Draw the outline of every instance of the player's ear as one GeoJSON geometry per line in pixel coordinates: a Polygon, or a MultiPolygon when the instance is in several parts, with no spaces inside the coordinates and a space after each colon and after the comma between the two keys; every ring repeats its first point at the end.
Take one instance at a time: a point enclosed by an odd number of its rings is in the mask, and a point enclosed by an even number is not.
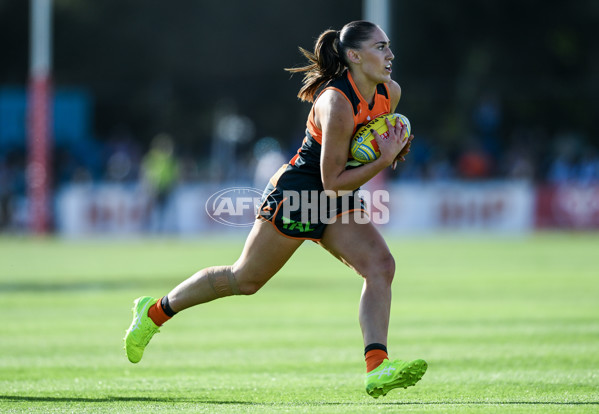
{"type": "Polygon", "coordinates": [[[347,57],[349,62],[356,63],[360,63],[361,59],[360,55],[359,54],[356,50],[352,49],[349,49],[347,52],[347,57]]]}

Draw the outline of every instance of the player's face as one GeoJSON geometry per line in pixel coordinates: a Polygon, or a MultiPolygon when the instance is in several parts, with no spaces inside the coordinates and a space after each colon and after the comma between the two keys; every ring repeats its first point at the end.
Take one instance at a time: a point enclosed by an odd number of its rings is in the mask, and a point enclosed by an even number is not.
{"type": "Polygon", "coordinates": [[[361,48],[358,52],[360,56],[361,67],[365,74],[369,77],[376,83],[387,83],[391,81],[392,63],[394,56],[390,48],[390,42],[387,36],[378,26],[372,33],[370,39],[363,42],[361,48]]]}

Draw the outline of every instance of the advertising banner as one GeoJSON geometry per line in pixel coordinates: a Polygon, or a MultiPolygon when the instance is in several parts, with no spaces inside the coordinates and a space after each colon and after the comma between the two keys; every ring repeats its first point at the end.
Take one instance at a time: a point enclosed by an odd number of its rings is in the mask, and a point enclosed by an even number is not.
{"type": "MultiPolygon", "coordinates": [[[[162,203],[156,203],[141,185],[126,186],[113,184],[77,185],[62,188],[56,199],[57,232],[65,236],[106,235],[127,235],[160,233],[190,235],[206,232],[247,232],[254,220],[261,193],[259,189],[232,185],[213,185],[203,184],[180,186],[162,203]]],[[[518,233],[530,231],[535,227],[535,190],[530,184],[521,182],[499,182],[469,183],[450,182],[446,183],[403,183],[371,191],[364,190],[362,195],[373,224],[400,233],[442,231],[518,233]]],[[[587,210],[574,214],[575,207],[562,200],[551,192],[540,194],[551,199],[551,214],[542,209],[536,209],[547,218],[543,222],[550,226],[560,222],[557,217],[563,209],[568,215],[564,225],[581,225],[593,220],[597,223],[597,215],[590,217],[586,201],[587,210]]]]}
{"type": "Polygon", "coordinates": [[[536,227],[544,229],[552,228],[584,230],[599,229],[599,186],[567,185],[562,185],[558,186],[542,186],[537,189],[535,213],[536,219],[536,227]]]}

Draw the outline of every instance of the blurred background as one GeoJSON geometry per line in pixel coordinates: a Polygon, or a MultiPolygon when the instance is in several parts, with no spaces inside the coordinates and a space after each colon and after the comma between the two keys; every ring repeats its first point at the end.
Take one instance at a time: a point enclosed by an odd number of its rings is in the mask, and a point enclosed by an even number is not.
{"type": "Polygon", "coordinates": [[[278,166],[292,157],[302,142],[309,105],[295,98],[302,81],[282,69],[304,64],[297,46],[311,49],[321,31],[340,28],[347,22],[375,15],[386,4],[383,20],[395,55],[393,76],[403,90],[397,111],[409,117],[415,137],[407,162],[380,175],[368,188],[389,190],[391,218],[385,229],[405,233],[447,231],[517,233],[546,229],[599,230],[599,16],[599,1],[517,0],[431,0],[229,1],[223,2],[182,0],[175,2],[112,0],[95,1],[55,0],[51,3],[51,54],[45,83],[49,117],[46,186],[47,220],[35,223],[39,211],[33,205],[37,161],[32,149],[33,105],[36,81],[32,61],[31,1],[0,0],[0,232],[9,234],[52,233],[65,236],[172,234],[191,236],[210,231],[240,231],[212,220],[206,202],[216,192],[229,188],[262,188],[278,166]]]}

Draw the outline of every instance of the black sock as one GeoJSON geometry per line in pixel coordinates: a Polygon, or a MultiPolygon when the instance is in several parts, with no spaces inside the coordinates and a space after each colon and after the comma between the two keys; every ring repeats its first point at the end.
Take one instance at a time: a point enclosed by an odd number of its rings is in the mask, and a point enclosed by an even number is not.
{"type": "Polygon", "coordinates": [[[366,356],[366,353],[372,350],[377,349],[382,350],[386,353],[389,353],[387,352],[387,348],[385,345],[378,343],[373,343],[366,346],[364,353],[366,356]]]}
{"type": "Polygon", "coordinates": [[[166,294],[161,300],[161,306],[165,314],[170,317],[172,317],[178,312],[173,311],[169,303],[168,297],[166,294]]]}

